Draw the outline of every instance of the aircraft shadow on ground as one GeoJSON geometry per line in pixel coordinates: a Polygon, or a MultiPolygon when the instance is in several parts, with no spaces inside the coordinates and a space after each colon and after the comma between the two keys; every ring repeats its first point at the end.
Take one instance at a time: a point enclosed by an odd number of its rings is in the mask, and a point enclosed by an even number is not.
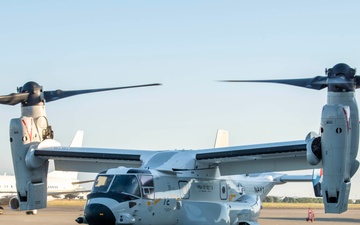
{"type": "MultiPolygon", "coordinates": [[[[353,223],[360,223],[360,219],[348,218],[316,218],[315,216],[315,223],[316,221],[327,222],[336,222],[353,223]]],[[[306,218],[296,218],[278,217],[262,217],[259,219],[270,220],[281,220],[298,221],[306,221],[306,218]]]]}

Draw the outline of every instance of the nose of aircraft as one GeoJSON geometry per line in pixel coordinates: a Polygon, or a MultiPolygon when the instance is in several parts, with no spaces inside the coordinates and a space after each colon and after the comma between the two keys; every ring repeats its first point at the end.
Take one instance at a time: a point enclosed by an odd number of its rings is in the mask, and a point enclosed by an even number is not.
{"type": "Polygon", "coordinates": [[[115,224],[115,217],[111,210],[106,206],[101,204],[87,204],[85,208],[84,214],[85,214],[86,221],[87,221],[89,225],[111,225],[115,224]]]}

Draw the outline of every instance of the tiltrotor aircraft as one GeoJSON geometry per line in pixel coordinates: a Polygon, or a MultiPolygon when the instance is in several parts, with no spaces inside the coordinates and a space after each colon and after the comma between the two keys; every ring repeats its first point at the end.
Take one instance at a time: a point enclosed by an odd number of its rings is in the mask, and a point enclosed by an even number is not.
{"type": "Polygon", "coordinates": [[[104,224],[187,224],[200,224],[243,225],[258,224],[257,220],[261,209],[261,200],[275,184],[292,180],[282,175],[273,175],[269,172],[322,168],[323,174],[320,194],[323,198],[326,213],[341,213],[347,210],[351,179],[359,167],[359,163],[356,159],[359,139],[359,126],[358,109],[355,98],[355,89],[360,86],[360,76],[354,75],[356,70],[342,63],[326,70],[326,75],[308,79],[246,81],[236,80],[227,80],[231,82],[266,82],[287,84],[319,90],[328,87],[327,104],[323,107],[321,121],[320,134],[311,133],[303,140],[255,145],[214,148],[197,150],[161,150],[157,151],[74,147],[64,147],[53,139],[53,131],[46,118],[45,103],[78,94],[107,90],[99,89],[80,91],[45,91],[35,82],[26,83],[17,93],[0,97],[0,103],[14,105],[18,103],[22,105],[21,117],[10,121],[10,139],[19,203],[22,210],[40,209],[46,207],[47,168],[49,159],[54,159],[56,170],[70,170],[90,172],[99,172],[85,207],[83,216],[78,218],[76,222],[93,225],[104,224]]]}

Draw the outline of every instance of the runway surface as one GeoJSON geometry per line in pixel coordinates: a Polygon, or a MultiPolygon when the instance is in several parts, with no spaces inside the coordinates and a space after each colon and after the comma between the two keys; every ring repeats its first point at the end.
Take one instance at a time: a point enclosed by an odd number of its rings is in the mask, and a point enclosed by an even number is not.
{"type": "MultiPolygon", "coordinates": [[[[44,225],[72,225],[76,224],[75,219],[83,213],[83,207],[79,206],[68,206],[58,207],[52,206],[45,209],[39,210],[37,215],[25,215],[25,212],[12,211],[6,207],[3,215],[0,215],[0,225],[44,225]]],[[[305,221],[307,213],[307,209],[263,209],[259,221],[260,225],[282,225],[311,224],[305,221]]],[[[331,224],[349,225],[360,224],[360,210],[350,210],[345,213],[339,215],[335,214],[325,214],[322,209],[314,209],[316,221],[312,224],[331,224]]]]}
{"type": "Polygon", "coordinates": [[[259,222],[262,225],[287,225],[292,224],[290,225],[305,224],[317,224],[321,225],[330,224],[334,224],[349,225],[360,224],[360,210],[348,210],[347,212],[340,214],[325,214],[323,209],[313,209],[315,214],[315,222],[311,223],[312,222],[306,222],[307,213],[307,209],[263,209],[261,212],[259,222]]]}

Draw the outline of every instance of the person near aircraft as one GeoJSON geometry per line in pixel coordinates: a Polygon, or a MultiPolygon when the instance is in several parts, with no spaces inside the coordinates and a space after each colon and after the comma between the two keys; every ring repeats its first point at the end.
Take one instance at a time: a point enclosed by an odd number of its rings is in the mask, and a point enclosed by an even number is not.
{"type": "Polygon", "coordinates": [[[315,216],[314,211],[310,208],[308,208],[308,216],[306,220],[307,222],[311,221],[309,222],[314,222],[315,218],[315,216]]]}

